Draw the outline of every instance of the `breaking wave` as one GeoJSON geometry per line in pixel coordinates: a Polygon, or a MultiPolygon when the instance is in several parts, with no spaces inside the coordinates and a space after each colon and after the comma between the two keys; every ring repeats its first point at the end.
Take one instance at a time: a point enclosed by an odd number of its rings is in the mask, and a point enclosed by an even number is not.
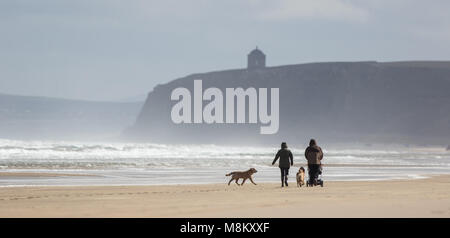
{"type": "MultiPolygon", "coordinates": [[[[225,171],[247,169],[254,166],[261,172],[257,175],[268,181],[278,181],[278,171],[271,163],[278,148],[205,145],[178,145],[143,143],[100,143],[49,141],[29,141],[7,140],[0,139],[0,171],[38,171],[91,173],[112,178],[131,179],[136,180],[136,176],[145,179],[145,183],[152,183],[159,180],[148,180],[155,174],[160,173],[167,177],[173,176],[172,182],[188,181],[199,182],[204,181],[204,176],[208,176],[208,180],[222,181],[224,178],[215,178],[218,171],[221,175],[225,171]],[[186,180],[188,172],[190,177],[186,180]]],[[[373,149],[369,150],[360,149],[342,150],[331,149],[325,151],[324,162],[327,166],[324,175],[328,180],[352,180],[359,179],[368,180],[373,179],[405,177],[412,178],[419,177],[423,174],[444,173],[450,173],[450,153],[443,150],[417,150],[405,148],[400,149],[378,150],[373,149]]],[[[304,166],[303,148],[291,148],[294,154],[294,167],[304,166]]],[[[20,183],[15,180],[8,181],[2,180],[1,184],[10,185],[20,183]]],[[[34,183],[31,179],[28,183],[34,183]]]]}

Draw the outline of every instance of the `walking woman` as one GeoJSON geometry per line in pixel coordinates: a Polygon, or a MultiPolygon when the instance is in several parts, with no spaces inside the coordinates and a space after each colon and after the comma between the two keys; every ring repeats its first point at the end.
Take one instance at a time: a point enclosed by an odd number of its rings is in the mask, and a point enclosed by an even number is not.
{"type": "Polygon", "coordinates": [[[287,146],[286,142],[282,142],[281,147],[281,148],[277,153],[272,163],[273,166],[279,158],[279,166],[281,173],[281,179],[282,187],[284,187],[284,185],[288,186],[287,180],[288,180],[289,169],[293,164],[293,155],[291,151],[287,148],[287,146]]]}

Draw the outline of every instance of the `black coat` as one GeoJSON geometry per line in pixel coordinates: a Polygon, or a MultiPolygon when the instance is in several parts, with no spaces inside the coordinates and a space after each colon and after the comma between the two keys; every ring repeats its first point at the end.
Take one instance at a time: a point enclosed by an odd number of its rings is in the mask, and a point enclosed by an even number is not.
{"type": "Polygon", "coordinates": [[[289,149],[285,148],[286,149],[280,149],[277,153],[274,160],[273,160],[272,164],[276,164],[275,163],[279,158],[279,167],[282,168],[290,168],[291,165],[293,165],[293,155],[291,151],[289,149]]]}

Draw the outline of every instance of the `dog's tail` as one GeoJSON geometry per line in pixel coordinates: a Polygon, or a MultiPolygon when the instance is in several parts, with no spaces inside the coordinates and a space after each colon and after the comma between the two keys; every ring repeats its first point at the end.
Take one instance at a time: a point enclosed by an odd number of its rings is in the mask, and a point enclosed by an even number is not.
{"type": "Polygon", "coordinates": [[[233,172],[226,174],[226,176],[229,176],[234,174],[234,172],[233,172]]]}

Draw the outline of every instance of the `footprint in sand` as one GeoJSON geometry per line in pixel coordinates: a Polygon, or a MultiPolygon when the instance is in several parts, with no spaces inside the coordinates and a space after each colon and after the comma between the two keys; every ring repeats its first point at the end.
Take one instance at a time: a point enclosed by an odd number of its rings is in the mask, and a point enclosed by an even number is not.
{"type": "Polygon", "coordinates": [[[434,210],[436,211],[432,211],[432,214],[443,214],[446,212],[439,210],[434,210]]]}

